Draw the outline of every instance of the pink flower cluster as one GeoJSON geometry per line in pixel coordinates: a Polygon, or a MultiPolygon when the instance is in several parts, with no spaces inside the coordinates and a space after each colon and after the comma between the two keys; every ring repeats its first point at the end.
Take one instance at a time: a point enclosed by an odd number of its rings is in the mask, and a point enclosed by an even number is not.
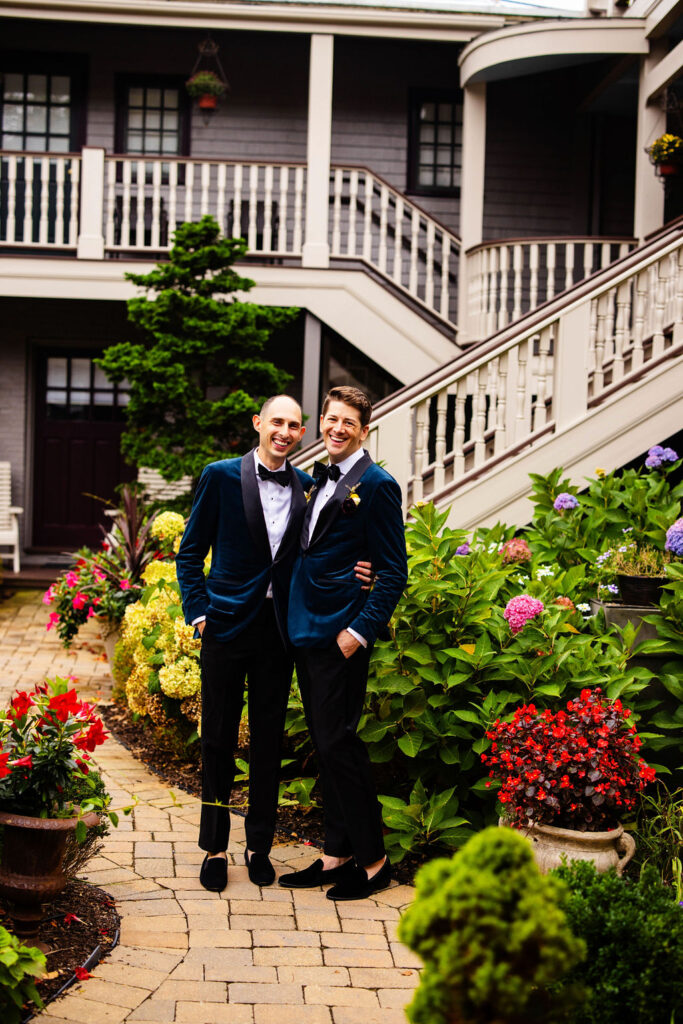
{"type": "Polygon", "coordinates": [[[515,537],[505,542],[499,550],[504,564],[529,562],[532,558],[532,554],[527,542],[522,538],[515,537]]]}
{"type": "Polygon", "coordinates": [[[504,617],[508,622],[513,634],[519,633],[524,627],[526,623],[544,611],[544,606],[541,601],[525,594],[523,594],[511,599],[507,604],[504,613],[504,617]]]}

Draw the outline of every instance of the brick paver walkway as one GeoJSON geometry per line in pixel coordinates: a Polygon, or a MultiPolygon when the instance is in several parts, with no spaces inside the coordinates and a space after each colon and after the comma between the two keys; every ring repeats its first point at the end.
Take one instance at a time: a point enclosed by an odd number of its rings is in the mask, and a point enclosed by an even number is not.
{"type": "MultiPolygon", "coordinates": [[[[197,878],[202,855],[196,844],[200,802],[184,793],[172,793],[112,738],[96,754],[115,808],[135,803],[134,809],[108,837],[102,854],[89,864],[88,879],[113,895],[123,919],[119,946],[93,971],[93,978],[73,987],[38,1016],[39,1024],[119,1024],[123,1022],[206,1024],[405,1024],[404,1008],[417,981],[418,959],[396,940],[396,926],[401,909],[413,898],[410,886],[395,886],[371,900],[334,904],[319,890],[294,892],[275,887],[259,889],[249,882],[243,860],[244,820],[233,818],[229,886],[222,895],[205,892],[197,878]]],[[[75,675],[81,695],[106,700],[112,683],[94,624],[82,630],[71,652],[64,651],[54,633],[46,633],[47,611],[36,592],[21,592],[0,605],[0,705],[5,706],[14,690],[57,675],[75,675]]],[[[276,845],[271,856],[279,872],[306,865],[316,851],[300,844],[276,845]]]]}

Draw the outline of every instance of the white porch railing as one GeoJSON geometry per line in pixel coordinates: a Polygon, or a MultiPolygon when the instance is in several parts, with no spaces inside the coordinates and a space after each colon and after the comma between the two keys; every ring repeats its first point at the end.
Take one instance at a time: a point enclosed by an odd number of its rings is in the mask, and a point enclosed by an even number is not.
{"type": "MultiPolygon", "coordinates": [[[[622,268],[614,267],[558,299],[548,308],[507,329],[487,343],[379,404],[366,442],[374,458],[383,460],[401,485],[406,508],[423,498],[448,503],[462,486],[549,435],[559,433],[586,418],[589,411],[663,362],[683,354],[683,244],[680,227],[663,239],[633,253],[622,268]]],[[[306,470],[325,452],[320,442],[303,452],[295,462],[306,470]]]]}
{"type": "Polygon", "coordinates": [[[76,247],[79,221],[80,156],[72,154],[40,154],[3,152],[0,156],[0,244],[13,247],[30,248],[66,249],[76,247]]]}
{"type": "Polygon", "coordinates": [[[457,312],[457,278],[460,243],[458,237],[366,167],[333,167],[331,177],[331,198],[330,251],[333,258],[361,260],[454,328],[457,312]]]}
{"type": "Polygon", "coordinates": [[[636,245],[635,240],[607,238],[572,237],[555,239],[543,238],[509,239],[483,244],[468,251],[466,267],[468,302],[468,336],[477,339],[488,337],[539,306],[625,255],[636,245]]]}
{"type": "Polygon", "coordinates": [[[136,252],[162,251],[170,248],[172,235],[179,223],[196,220],[207,214],[213,215],[227,236],[245,238],[250,253],[272,256],[300,256],[302,251],[305,199],[305,166],[299,164],[263,163],[178,159],[159,159],[112,156],[105,159],[104,232],[106,250],[136,252]]]}

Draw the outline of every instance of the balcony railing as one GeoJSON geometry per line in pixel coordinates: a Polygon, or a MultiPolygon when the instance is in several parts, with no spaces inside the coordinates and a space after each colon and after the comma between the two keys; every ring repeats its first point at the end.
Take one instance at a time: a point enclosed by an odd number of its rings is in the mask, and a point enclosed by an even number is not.
{"type": "MultiPolygon", "coordinates": [[[[212,214],[226,235],[246,238],[249,256],[291,262],[304,260],[308,177],[305,164],[105,155],[104,150],[85,147],[82,154],[0,153],[0,244],[5,247],[74,250],[79,257],[157,256],[169,249],[178,224],[212,214]]],[[[457,236],[370,170],[364,167],[336,166],[330,171],[328,240],[332,265],[363,264],[389,287],[406,296],[436,322],[456,333],[459,245],[457,236]]],[[[466,255],[468,335],[473,341],[486,337],[626,253],[633,243],[623,239],[512,239],[476,247],[466,255]]]]}
{"type": "Polygon", "coordinates": [[[491,335],[562,292],[572,287],[626,254],[636,245],[635,240],[619,238],[568,237],[564,238],[531,238],[509,239],[481,244],[467,252],[468,329],[471,336],[480,339],[491,335]]]}
{"type": "Polygon", "coordinates": [[[76,247],[79,228],[79,209],[81,160],[78,154],[38,154],[3,152],[0,156],[0,244],[14,247],[67,249],[76,247]]]}

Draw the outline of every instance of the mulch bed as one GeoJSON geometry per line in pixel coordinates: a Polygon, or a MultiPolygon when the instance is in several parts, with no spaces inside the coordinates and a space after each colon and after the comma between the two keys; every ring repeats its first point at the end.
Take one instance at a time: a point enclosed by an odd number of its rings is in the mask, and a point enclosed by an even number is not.
{"type": "MultiPolygon", "coordinates": [[[[195,797],[201,797],[201,779],[199,763],[195,760],[189,763],[187,757],[159,743],[159,736],[146,720],[135,720],[126,705],[119,703],[108,705],[99,705],[98,710],[108,730],[138,759],[173,790],[181,789],[195,797]]],[[[321,808],[304,809],[298,806],[281,806],[278,810],[277,838],[281,841],[307,843],[318,848],[323,848],[323,824],[321,808]]],[[[394,866],[394,877],[402,884],[412,884],[416,870],[424,863],[425,857],[408,855],[400,863],[394,866]]],[[[247,805],[247,786],[236,786],[230,797],[234,813],[244,815],[247,805]]],[[[434,855],[448,855],[447,851],[435,850],[434,855]]]]}
{"type": "MultiPolygon", "coordinates": [[[[88,971],[113,948],[118,940],[120,919],[111,896],[100,889],[81,881],[70,881],[59,896],[45,908],[45,916],[36,938],[24,941],[28,947],[37,941],[47,948],[47,976],[37,981],[37,988],[45,1004],[74,982],[88,977],[88,971]]],[[[7,901],[0,899],[0,924],[11,931],[12,927],[7,901]]],[[[36,1007],[28,1006],[24,1020],[30,1020],[36,1007]]]]}

